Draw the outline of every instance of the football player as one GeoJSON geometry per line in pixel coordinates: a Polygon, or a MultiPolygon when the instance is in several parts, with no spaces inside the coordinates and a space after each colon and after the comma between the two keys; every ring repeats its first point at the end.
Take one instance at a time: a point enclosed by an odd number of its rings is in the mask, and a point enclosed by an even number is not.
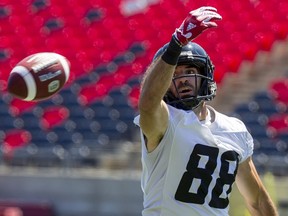
{"type": "Polygon", "coordinates": [[[252,216],[277,216],[276,208],[261,181],[251,158],[253,151],[253,140],[243,123],[239,120],[220,113],[206,103],[214,98],[216,94],[216,84],[213,77],[214,67],[206,51],[199,45],[191,41],[206,29],[217,26],[216,22],[222,19],[214,7],[205,6],[190,12],[179,28],[176,29],[170,42],[159,49],[147,70],[142,82],[139,104],[139,114],[134,121],[141,129],[143,175],[141,182],[144,195],[144,205],[143,216],[192,216],[204,215],[227,216],[229,212],[229,195],[235,181],[246,202],[252,216]]]}

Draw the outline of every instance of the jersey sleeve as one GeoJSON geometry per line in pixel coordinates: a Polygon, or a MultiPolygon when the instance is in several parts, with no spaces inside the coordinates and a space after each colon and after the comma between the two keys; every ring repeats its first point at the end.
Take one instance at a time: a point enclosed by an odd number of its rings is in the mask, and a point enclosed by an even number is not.
{"type": "MultiPolygon", "coordinates": [[[[159,163],[160,157],[160,156],[164,158],[165,158],[166,153],[168,156],[168,146],[164,148],[165,145],[169,145],[167,143],[173,139],[173,123],[171,120],[171,116],[170,119],[168,122],[168,126],[166,131],[162,139],[159,144],[152,152],[148,152],[146,146],[143,131],[142,133],[141,127],[140,130],[141,137],[142,155],[142,162],[144,162],[143,165],[149,170],[154,169],[152,168],[156,165],[155,164],[159,163]]],[[[134,120],[134,124],[135,124],[140,127],[140,125],[139,120],[140,120],[140,116],[137,116],[134,120]]]]}
{"type": "Polygon", "coordinates": [[[245,161],[248,157],[252,156],[254,148],[254,142],[253,138],[247,129],[245,125],[241,120],[237,119],[237,121],[239,125],[239,129],[240,129],[238,138],[239,140],[239,144],[241,145],[242,151],[242,157],[240,161],[240,163],[245,161]]]}
{"type": "Polygon", "coordinates": [[[232,141],[231,145],[233,146],[234,150],[238,152],[239,156],[239,162],[241,163],[243,162],[249,157],[253,154],[254,144],[253,138],[247,129],[245,124],[240,119],[233,117],[225,117],[224,115],[220,115],[220,117],[222,117],[218,122],[220,137],[225,137],[232,141]]]}
{"type": "Polygon", "coordinates": [[[253,139],[251,135],[247,130],[245,134],[244,132],[244,138],[243,136],[244,141],[246,144],[246,150],[244,152],[243,157],[241,162],[245,161],[248,157],[252,156],[254,148],[254,143],[253,139]]]}

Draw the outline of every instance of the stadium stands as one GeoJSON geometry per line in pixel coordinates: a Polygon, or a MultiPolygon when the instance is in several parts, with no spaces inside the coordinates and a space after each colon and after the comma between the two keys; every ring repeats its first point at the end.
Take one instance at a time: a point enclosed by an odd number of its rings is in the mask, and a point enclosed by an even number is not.
{"type": "MultiPolygon", "coordinates": [[[[223,16],[223,20],[217,29],[209,31],[195,40],[206,48],[216,67],[216,81],[220,84],[228,73],[237,73],[242,61],[254,61],[259,51],[270,51],[274,43],[279,40],[286,40],[288,33],[287,25],[288,3],[283,0],[273,0],[259,1],[242,0],[218,2],[214,0],[200,1],[157,1],[136,14],[122,14],[120,0],[19,0],[7,1],[1,0],[0,6],[0,86],[2,99],[0,103],[0,121],[1,131],[6,140],[10,140],[10,130],[25,130],[31,134],[31,140],[25,141],[29,145],[35,145],[38,149],[61,145],[65,150],[74,146],[92,148],[102,146],[114,148],[114,143],[133,139],[134,128],[132,120],[136,113],[141,77],[157,49],[169,40],[171,34],[187,12],[191,9],[203,5],[211,5],[216,7],[223,16]],[[50,51],[57,52],[67,57],[71,63],[71,77],[65,89],[49,100],[37,102],[26,102],[13,98],[6,93],[7,77],[12,67],[20,60],[30,54],[42,51],[50,51]],[[272,11],[277,11],[277,15],[272,11]]],[[[272,152],[287,152],[287,140],[284,136],[287,128],[287,120],[282,118],[288,102],[286,81],[271,84],[270,92],[261,92],[248,103],[236,108],[234,113],[245,121],[256,141],[260,143],[257,152],[264,152],[268,155],[272,152]],[[275,135],[281,128],[282,143],[275,147],[275,135]],[[280,115],[283,121],[277,121],[280,115]],[[268,143],[273,139],[272,145],[268,143]]]]}

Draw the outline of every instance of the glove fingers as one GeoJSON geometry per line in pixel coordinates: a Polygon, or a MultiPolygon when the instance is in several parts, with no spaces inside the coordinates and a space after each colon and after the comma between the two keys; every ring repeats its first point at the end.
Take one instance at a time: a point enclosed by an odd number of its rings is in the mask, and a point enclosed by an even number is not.
{"type": "Polygon", "coordinates": [[[206,28],[217,27],[218,26],[217,23],[213,22],[203,22],[203,26],[204,26],[206,30],[206,28]]]}
{"type": "Polygon", "coordinates": [[[206,7],[202,7],[198,9],[192,11],[191,10],[189,14],[193,16],[201,16],[202,14],[211,12],[212,13],[216,13],[217,11],[217,9],[213,7],[207,6],[206,7]]]}
{"type": "Polygon", "coordinates": [[[198,9],[193,11],[198,11],[202,12],[207,10],[210,11],[215,11],[216,13],[217,9],[215,7],[209,6],[203,6],[205,7],[201,7],[198,9]]]}
{"type": "Polygon", "coordinates": [[[222,15],[221,17],[218,13],[211,12],[209,13],[203,13],[201,16],[197,17],[197,20],[201,22],[203,21],[207,22],[211,20],[213,21],[216,20],[220,20],[222,19],[222,15]]]}

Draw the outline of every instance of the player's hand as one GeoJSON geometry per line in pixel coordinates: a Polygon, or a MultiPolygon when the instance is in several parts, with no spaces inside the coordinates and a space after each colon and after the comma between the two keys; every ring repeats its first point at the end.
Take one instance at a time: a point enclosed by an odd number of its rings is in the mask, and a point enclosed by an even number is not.
{"type": "Polygon", "coordinates": [[[186,45],[187,43],[195,38],[205,30],[212,27],[216,27],[217,25],[214,21],[222,19],[221,15],[218,14],[216,8],[208,6],[204,6],[190,12],[188,16],[186,18],[182,23],[180,27],[176,29],[173,35],[180,42],[182,46],[186,45]]]}

